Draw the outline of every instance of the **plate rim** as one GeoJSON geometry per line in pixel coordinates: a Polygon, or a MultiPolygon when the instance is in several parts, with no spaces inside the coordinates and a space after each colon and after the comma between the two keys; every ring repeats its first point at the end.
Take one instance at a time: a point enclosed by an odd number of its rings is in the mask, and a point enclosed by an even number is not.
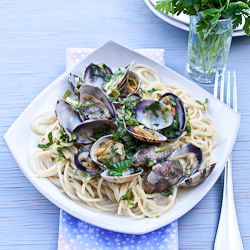
{"type": "MultiPolygon", "coordinates": [[[[8,130],[5,134],[3,138],[5,143],[13,158],[23,173],[27,178],[40,193],[58,207],[62,209],[73,216],[79,219],[96,226],[109,230],[122,233],[139,235],[147,233],[158,229],[169,224],[184,215],[194,207],[195,207],[200,200],[202,200],[213,186],[220,176],[224,168],[221,168],[221,170],[214,180],[211,180],[205,188],[201,197],[197,197],[183,209],[181,215],[177,215],[172,217],[170,222],[158,221],[157,226],[153,226],[145,228],[141,228],[139,232],[137,227],[135,230],[133,228],[128,231],[125,227],[116,227],[120,225],[116,225],[114,229],[114,225],[110,225],[98,220],[94,220],[82,215],[66,206],[62,202],[58,201],[51,195],[41,188],[39,186],[31,177],[22,166],[21,162],[18,161],[15,156],[10,147],[9,143],[11,131],[15,128],[15,126],[21,118],[26,113],[31,109],[32,105],[43,93],[48,91],[58,81],[66,75],[68,75],[71,70],[76,67],[89,57],[93,53],[98,52],[98,50],[106,46],[111,44],[122,47],[152,61],[158,65],[185,79],[189,81],[191,85],[194,85],[206,92],[211,98],[215,98],[212,94],[208,92],[198,85],[176,72],[162,64],[156,62],[127,47],[115,42],[111,40],[101,46],[86,57],[81,60],[76,64],[68,70],[67,70],[57,78],[42,91],[38,95],[27,107],[15,121],[8,130]]],[[[226,156],[224,166],[232,150],[235,143],[239,128],[241,118],[240,114],[234,111],[224,103],[220,103],[229,109],[237,115],[237,119],[236,128],[237,128],[234,132],[232,143],[231,143],[226,156]]],[[[153,221],[158,219],[152,218],[153,221]]]]}

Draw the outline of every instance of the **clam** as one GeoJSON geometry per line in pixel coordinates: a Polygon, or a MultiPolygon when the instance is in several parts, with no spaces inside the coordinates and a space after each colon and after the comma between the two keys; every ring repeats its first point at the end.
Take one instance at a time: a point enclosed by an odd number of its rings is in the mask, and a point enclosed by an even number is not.
{"type": "MultiPolygon", "coordinates": [[[[172,155],[171,154],[171,159],[176,159],[185,158],[183,164],[185,164],[184,174],[185,176],[189,176],[193,173],[196,172],[200,165],[202,161],[203,156],[202,154],[202,150],[194,145],[189,143],[190,144],[187,144],[174,151],[172,155]]],[[[183,161],[183,159],[180,160],[183,161]]]]}
{"type": "Polygon", "coordinates": [[[74,108],[73,110],[70,104],[63,100],[58,100],[57,104],[56,105],[56,114],[59,124],[65,131],[71,140],[71,135],[76,127],[82,122],[77,112],[75,112],[74,108]]]}
{"type": "Polygon", "coordinates": [[[80,89],[80,101],[81,109],[85,115],[86,119],[103,119],[116,118],[116,112],[114,106],[110,101],[107,95],[99,88],[92,85],[84,84],[80,89]]]}
{"type": "Polygon", "coordinates": [[[118,142],[115,142],[111,136],[112,135],[108,135],[101,138],[93,144],[92,149],[91,147],[90,155],[92,159],[95,163],[99,165],[99,167],[105,170],[101,175],[104,179],[110,182],[117,183],[122,183],[131,181],[143,172],[143,169],[134,167],[135,166],[129,166],[128,169],[121,173],[120,171],[121,176],[109,176],[110,171],[114,170],[113,169],[109,169],[105,164],[105,159],[109,161],[110,160],[112,160],[113,164],[115,164],[124,161],[125,157],[123,144],[118,142]]]}
{"type": "Polygon", "coordinates": [[[167,140],[167,138],[158,132],[144,127],[143,125],[138,125],[140,126],[131,127],[133,126],[128,127],[127,130],[129,133],[139,140],[148,143],[159,143],[163,142],[167,140]]]}
{"type": "Polygon", "coordinates": [[[104,83],[103,88],[105,91],[107,95],[111,95],[114,90],[121,92],[122,90],[126,85],[128,79],[129,73],[129,69],[128,67],[126,68],[121,68],[115,72],[112,76],[110,80],[104,83]]]}
{"type": "Polygon", "coordinates": [[[92,146],[92,144],[87,144],[89,145],[85,145],[79,149],[75,151],[74,158],[74,162],[77,168],[82,171],[91,175],[98,174],[102,171],[96,163],[94,162],[93,161],[90,156],[90,150],[92,146]]]}
{"type": "Polygon", "coordinates": [[[121,97],[126,97],[126,96],[131,94],[136,93],[140,90],[141,82],[141,81],[138,75],[133,71],[129,70],[128,75],[128,79],[124,87],[121,92],[121,97]]]}
{"type": "Polygon", "coordinates": [[[113,162],[119,162],[123,160],[124,160],[125,156],[124,151],[124,147],[122,143],[116,142],[113,139],[111,135],[107,135],[102,137],[94,143],[91,149],[90,154],[93,161],[103,168],[103,159],[105,159],[109,160],[112,155],[113,158],[113,162]],[[114,149],[116,151],[114,155],[113,153],[114,149]]]}
{"type": "Polygon", "coordinates": [[[138,176],[142,174],[143,170],[144,169],[139,169],[131,166],[131,167],[128,168],[128,170],[122,173],[122,176],[109,176],[110,169],[106,169],[101,175],[101,177],[102,177],[106,180],[113,183],[119,184],[131,181],[138,176]]]}
{"type": "Polygon", "coordinates": [[[186,123],[186,112],[183,104],[180,98],[176,95],[172,93],[166,93],[159,98],[159,102],[163,103],[165,105],[170,106],[172,114],[173,114],[174,118],[172,125],[164,129],[163,129],[161,133],[167,137],[169,141],[174,140],[181,136],[185,129],[186,123]]]}
{"type": "Polygon", "coordinates": [[[157,163],[167,159],[167,157],[168,157],[172,154],[173,150],[170,144],[161,143],[159,144],[155,144],[149,145],[141,149],[137,152],[134,155],[135,160],[133,161],[133,165],[138,167],[138,166],[142,167],[155,165],[157,163]]]}
{"type": "Polygon", "coordinates": [[[170,105],[166,105],[161,102],[153,100],[145,99],[147,100],[142,100],[138,102],[137,102],[135,110],[135,115],[138,122],[146,126],[147,128],[155,130],[159,130],[170,126],[173,122],[173,115],[170,109],[170,105]]]}
{"type": "Polygon", "coordinates": [[[68,81],[70,85],[72,90],[73,90],[75,94],[79,96],[79,89],[82,85],[83,84],[82,79],[81,77],[74,75],[70,73],[69,78],[68,76],[68,81]]]}
{"type": "Polygon", "coordinates": [[[98,65],[91,63],[86,69],[84,75],[84,84],[88,84],[93,85],[97,87],[101,88],[104,82],[107,75],[112,75],[112,73],[111,69],[104,64],[100,64],[98,65]]]}
{"type": "Polygon", "coordinates": [[[116,122],[109,120],[98,119],[94,120],[88,120],[81,123],[75,128],[73,132],[76,134],[76,142],[80,143],[81,144],[87,144],[91,143],[95,141],[105,134],[110,133],[110,134],[116,132],[118,128],[118,126],[116,122]]]}
{"type": "Polygon", "coordinates": [[[159,163],[158,163],[152,167],[152,169],[148,174],[143,177],[143,186],[146,193],[157,193],[165,191],[167,189],[172,186],[176,185],[181,178],[182,176],[182,165],[178,162],[180,161],[173,160],[169,160],[171,161],[167,161],[159,163]]]}
{"type": "Polygon", "coordinates": [[[178,186],[185,187],[194,187],[203,183],[209,175],[210,175],[214,168],[216,164],[217,163],[215,163],[211,165],[206,167],[203,169],[197,172],[196,172],[190,176],[191,177],[185,179],[178,183],[178,186]]]}
{"type": "MultiPolygon", "coordinates": [[[[128,79],[124,87],[120,92],[120,96],[113,101],[112,102],[116,105],[121,103],[124,97],[125,98],[128,96],[130,96],[131,100],[141,99],[141,96],[137,94],[136,94],[140,89],[141,81],[138,75],[134,72],[129,70],[129,74],[128,79]]],[[[112,97],[111,98],[112,100],[112,97]]]]}

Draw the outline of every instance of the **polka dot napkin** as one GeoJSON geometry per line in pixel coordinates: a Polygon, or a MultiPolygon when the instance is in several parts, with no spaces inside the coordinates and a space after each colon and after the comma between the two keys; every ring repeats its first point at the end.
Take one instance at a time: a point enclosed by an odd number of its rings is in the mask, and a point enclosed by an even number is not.
{"type": "MultiPolygon", "coordinates": [[[[59,233],[58,242],[58,250],[178,250],[178,225],[176,221],[158,230],[142,235],[133,235],[118,233],[99,228],[77,219],[61,210],[60,215],[59,233]]],[[[78,62],[94,50],[95,49],[81,48],[67,48],[67,69],[68,69],[78,62]]],[[[164,64],[164,50],[160,49],[137,49],[136,51],[159,63],[164,64]]],[[[146,219],[150,222],[150,219],[146,219]]]]}

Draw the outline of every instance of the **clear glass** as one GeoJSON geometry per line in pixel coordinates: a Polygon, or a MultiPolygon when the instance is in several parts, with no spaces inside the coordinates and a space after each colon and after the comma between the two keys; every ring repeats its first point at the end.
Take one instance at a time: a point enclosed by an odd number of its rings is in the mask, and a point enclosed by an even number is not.
{"type": "Polygon", "coordinates": [[[187,71],[191,78],[201,83],[214,83],[215,77],[216,72],[218,71],[219,75],[225,70],[232,37],[232,19],[219,20],[212,25],[209,29],[204,29],[199,32],[196,31],[197,23],[199,20],[199,16],[191,16],[190,19],[189,33],[188,46],[188,56],[187,71]]]}

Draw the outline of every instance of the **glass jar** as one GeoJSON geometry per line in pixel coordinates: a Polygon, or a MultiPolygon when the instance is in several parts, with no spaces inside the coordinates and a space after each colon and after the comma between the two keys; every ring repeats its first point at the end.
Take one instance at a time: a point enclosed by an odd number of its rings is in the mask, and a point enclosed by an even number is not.
{"type": "Polygon", "coordinates": [[[218,71],[219,75],[225,70],[232,37],[232,20],[230,19],[219,20],[213,24],[210,27],[199,32],[196,31],[197,26],[197,22],[200,20],[199,16],[190,16],[189,36],[188,43],[188,58],[187,71],[191,78],[201,83],[214,83],[215,77],[216,72],[218,71]]]}

